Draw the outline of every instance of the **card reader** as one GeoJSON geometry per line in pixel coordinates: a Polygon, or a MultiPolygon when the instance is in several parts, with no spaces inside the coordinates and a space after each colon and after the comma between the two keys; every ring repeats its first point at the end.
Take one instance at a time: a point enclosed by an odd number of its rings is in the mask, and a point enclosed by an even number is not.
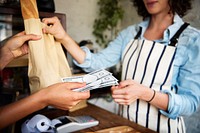
{"type": "Polygon", "coordinates": [[[61,122],[62,123],[59,123],[55,125],[55,130],[56,128],[57,133],[67,133],[76,131],[84,129],[95,126],[99,124],[99,121],[92,117],[87,115],[83,115],[85,116],[74,116],[76,117],[68,116],[62,116],[57,118],[55,118],[61,122]]]}

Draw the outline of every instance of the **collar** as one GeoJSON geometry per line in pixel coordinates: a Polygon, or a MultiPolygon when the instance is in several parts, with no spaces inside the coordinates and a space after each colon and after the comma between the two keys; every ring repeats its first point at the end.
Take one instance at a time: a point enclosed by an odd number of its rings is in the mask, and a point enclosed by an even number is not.
{"type": "MultiPolygon", "coordinates": [[[[174,35],[177,31],[184,23],[182,19],[176,12],[173,19],[173,24],[168,27],[164,32],[164,34],[163,39],[159,40],[154,40],[157,42],[167,43],[174,35]]],[[[144,39],[145,39],[143,35],[144,35],[144,33],[146,30],[149,24],[150,20],[150,18],[146,18],[145,20],[138,24],[138,27],[142,27],[142,31],[141,38],[144,39]]]]}

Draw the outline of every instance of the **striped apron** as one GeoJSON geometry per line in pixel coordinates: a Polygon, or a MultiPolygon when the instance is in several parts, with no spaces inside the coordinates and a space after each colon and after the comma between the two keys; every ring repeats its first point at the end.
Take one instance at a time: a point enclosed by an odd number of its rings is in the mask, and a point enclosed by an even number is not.
{"type": "MultiPolygon", "coordinates": [[[[185,23],[177,32],[171,40],[168,46],[148,40],[144,40],[138,39],[141,34],[141,26],[140,30],[134,39],[132,39],[126,47],[123,53],[122,58],[123,56],[122,63],[122,80],[131,79],[139,83],[157,91],[165,90],[169,90],[175,93],[177,92],[176,88],[171,87],[172,80],[173,64],[174,59],[176,50],[177,39],[182,32],[187,26],[185,23]]],[[[163,133],[185,133],[185,127],[184,122],[182,117],[178,117],[177,119],[171,119],[161,114],[158,109],[147,102],[138,99],[137,101],[129,105],[125,105],[121,106],[120,110],[120,114],[124,117],[141,125],[152,130],[163,133]]]]}

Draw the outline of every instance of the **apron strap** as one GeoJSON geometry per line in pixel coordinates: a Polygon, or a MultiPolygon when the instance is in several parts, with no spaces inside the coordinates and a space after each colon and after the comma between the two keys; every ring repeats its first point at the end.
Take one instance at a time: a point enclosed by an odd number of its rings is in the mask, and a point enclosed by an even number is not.
{"type": "Polygon", "coordinates": [[[190,23],[184,23],[176,33],[170,40],[169,45],[170,46],[175,46],[178,41],[178,39],[180,35],[183,31],[184,30],[186,29],[189,24],[190,23]]]}
{"type": "Polygon", "coordinates": [[[135,40],[139,38],[142,32],[142,27],[139,27],[139,30],[137,34],[134,38],[135,40]]]}
{"type": "MultiPolygon", "coordinates": [[[[178,41],[178,39],[181,33],[188,27],[189,23],[184,23],[172,38],[170,39],[169,46],[175,46],[178,41]]],[[[138,39],[140,36],[142,32],[142,27],[139,27],[139,30],[137,34],[134,38],[134,39],[138,39]]]]}

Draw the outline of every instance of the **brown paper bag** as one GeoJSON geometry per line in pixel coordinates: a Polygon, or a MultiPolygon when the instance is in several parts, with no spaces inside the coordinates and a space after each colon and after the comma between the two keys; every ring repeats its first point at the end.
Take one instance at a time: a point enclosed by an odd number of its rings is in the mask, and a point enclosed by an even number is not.
{"type": "Polygon", "coordinates": [[[21,0],[21,7],[23,19],[24,19],[25,31],[28,34],[34,34],[41,35],[43,39],[36,41],[29,41],[29,60],[28,69],[29,83],[31,91],[31,93],[38,91],[40,89],[56,83],[61,82],[61,78],[64,77],[71,76],[71,72],[66,58],[63,50],[60,43],[55,41],[53,36],[49,34],[43,34],[42,32],[42,28],[44,25],[39,18],[37,7],[36,0],[21,0]]]}

